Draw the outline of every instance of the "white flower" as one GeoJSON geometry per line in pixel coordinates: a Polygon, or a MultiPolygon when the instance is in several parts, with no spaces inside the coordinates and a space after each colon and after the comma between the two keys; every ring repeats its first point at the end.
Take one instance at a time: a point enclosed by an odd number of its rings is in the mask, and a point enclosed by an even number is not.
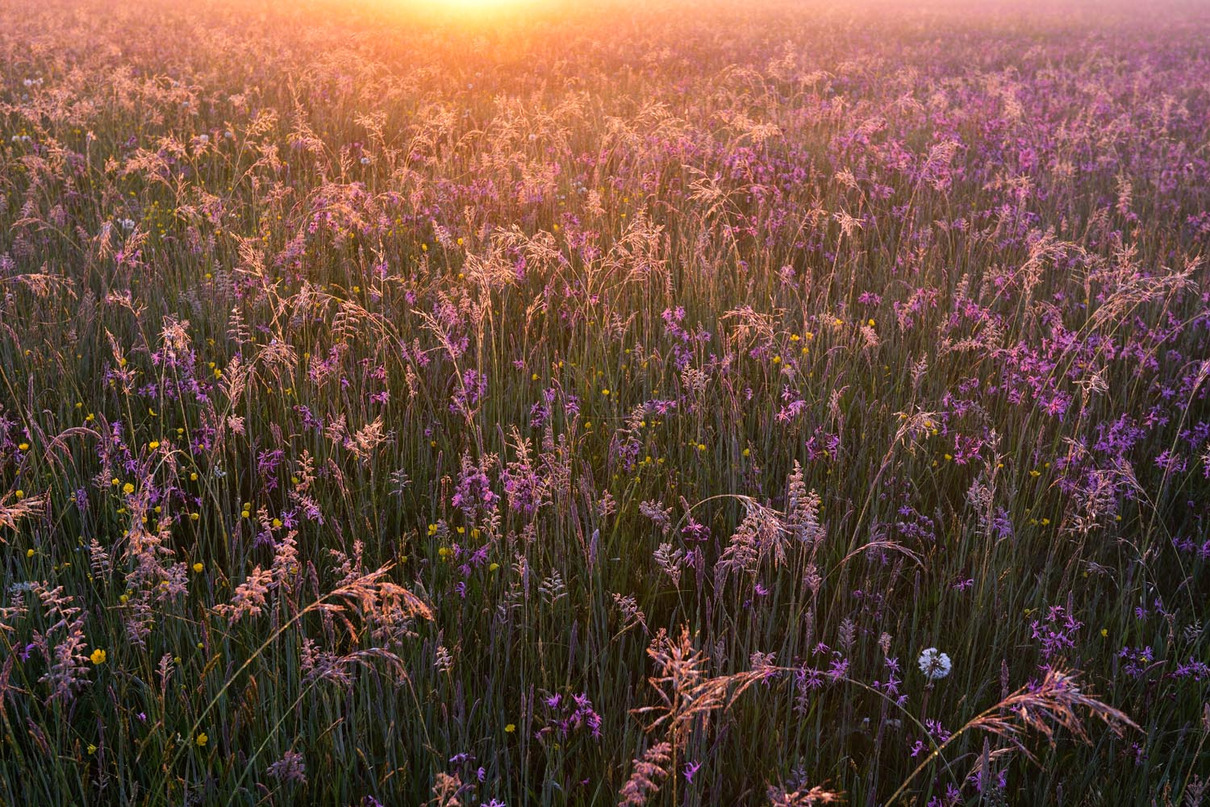
{"type": "Polygon", "coordinates": [[[929,647],[922,652],[918,660],[919,668],[924,675],[931,680],[937,680],[947,677],[952,669],[952,662],[948,655],[934,647],[929,647]]]}

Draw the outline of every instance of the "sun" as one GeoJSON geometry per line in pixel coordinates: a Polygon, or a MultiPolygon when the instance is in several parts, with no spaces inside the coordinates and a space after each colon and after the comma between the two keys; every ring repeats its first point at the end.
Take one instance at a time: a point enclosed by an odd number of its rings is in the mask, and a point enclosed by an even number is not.
{"type": "Polygon", "coordinates": [[[510,7],[516,7],[523,4],[518,0],[430,0],[435,3],[451,10],[475,12],[492,12],[506,10],[510,7]]]}
{"type": "Polygon", "coordinates": [[[414,21],[478,33],[493,31],[501,32],[537,21],[565,18],[582,8],[582,0],[362,0],[389,19],[414,21]]]}
{"type": "Polygon", "coordinates": [[[550,5],[549,0],[402,0],[402,5],[423,13],[455,17],[486,22],[494,19],[509,18],[550,5]]]}

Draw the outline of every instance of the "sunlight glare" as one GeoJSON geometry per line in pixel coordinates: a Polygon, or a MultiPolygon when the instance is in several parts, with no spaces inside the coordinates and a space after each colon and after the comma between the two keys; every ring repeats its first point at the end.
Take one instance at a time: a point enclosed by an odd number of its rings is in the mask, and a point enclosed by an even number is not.
{"type": "Polygon", "coordinates": [[[479,23],[511,19],[550,4],[541,0],[402,0],[404,6],[423,13],[452,17],[479,23]]]}

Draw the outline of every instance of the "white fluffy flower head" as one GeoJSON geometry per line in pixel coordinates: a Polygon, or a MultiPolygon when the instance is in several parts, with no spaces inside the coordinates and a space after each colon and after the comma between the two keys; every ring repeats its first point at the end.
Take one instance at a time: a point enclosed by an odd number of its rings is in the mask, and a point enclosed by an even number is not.
{"type": "Polygon", "coordinates": [[[929,680],[938,680],[947,677],[952,669],[952,662],[948,655],[934,647],[929,647],[922,652],[918,660],[919,669],[929,680]]]}

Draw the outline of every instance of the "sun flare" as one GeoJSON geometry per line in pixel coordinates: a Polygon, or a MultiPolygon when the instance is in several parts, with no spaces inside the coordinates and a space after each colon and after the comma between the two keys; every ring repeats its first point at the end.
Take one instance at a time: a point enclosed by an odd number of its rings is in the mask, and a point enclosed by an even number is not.
{"type": "Polygon", "coordinates": [[[488,23],[518,19],[534,11],[552,5],[548,0],[403,0],[402,7],[430,16],[456,18],[462,22],[488,23]]]}

